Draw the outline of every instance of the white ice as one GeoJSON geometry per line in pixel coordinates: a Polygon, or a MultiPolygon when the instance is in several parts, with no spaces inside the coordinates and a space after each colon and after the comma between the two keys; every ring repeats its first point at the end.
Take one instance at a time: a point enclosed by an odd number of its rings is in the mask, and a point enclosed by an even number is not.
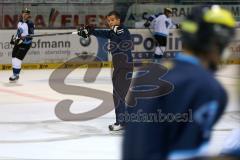
{"type": "MultiPolygon", "coordinates": [[[[54,70],[23,70],[20,76],[19,82],[15,84],[10,84],[7,78],[11,75],[11,71],[0,71],[0,159],[31,159],[35,158],[40,159],[121,159],[121,144],[122,138],[121,133],[115,134],[108,131],[108,125],[114,122],[114,111],[92,120],[81,122],[68,122],[59,120],[54,113],[55,106],[60,101],[64,99],[70,99],[75,100],[70,110],[75,113],[85,112],[92,109],[102,102],[100,100],[87,97],[61,94],[51,89],[48,83],[49,77],[54,70]]],[[[236,80],[240,77],[236,73],[237,65],[231,65],[223,68],[216,76],[226,88],[229,94],[230,102],[225,114],[219,123],[215,127],[211,144],[211,153],[218,153],[221,149],[224,141],[233,128],[237,128],[240,122],[239,113],[240,108],[238,102],[239,98],[236,94],[236,80]]],[[[112,92],[110,69],[102,69],[98,78],[95,83],[86,83],[82,80],[85,70],[83,69],[77,69],[67,77],[66,84],[89,87],[110,92],[112,92]]]]}

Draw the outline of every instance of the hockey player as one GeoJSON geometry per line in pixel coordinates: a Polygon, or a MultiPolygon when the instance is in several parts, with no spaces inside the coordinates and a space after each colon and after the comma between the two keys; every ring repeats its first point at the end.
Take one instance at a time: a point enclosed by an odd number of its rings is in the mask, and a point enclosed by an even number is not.
{"type": "Polygon", "coordinates": [[[240,128],[236,128],[238,129],[234,129],[230,134],[230,135],[226,137],[223,148],[221,152],[221,156],[229,156],[236,157],[240,158],[240,144],[239,140],[240,136],[240,128]]]}
{"type": "Polygon", "coordinates": [[[159,14],[150,16],[147,20],[147,21],[144,25],[145,27],[149,27],[151,24],[152,22],[152,26],[154,30],[154,38],[156,39],[157,43],[154,54],[154,58],[158,59],[163,57],[164,53],[166,49],[167,43],[167,37],[169,34],[169,29],[174,28],[178,28],[179,25],[173,23],[170,17],[172,16],[172,9],[170,8],[165,8],[164,10],[164,14],[159,14]]]}
{"type": "MultiPolygon", "coordinates": [[[[232,130],[230,134],[228,135],[224,141],[225,141],[223,147],[223,148],[220,155],[225,157],[227,156],[231,157],[235,157],[239,159],[240,159],[240,140],[239,142],[240,136],[240,129],[239,127],[237,128],[232,130]]],[[[237,90],[237,94],[240,98],[240,80],[238,77],[237,86],[238,86],[237,90]]],[[[240,75],[240,67],[238,67],[238,75],[240,75]]],[[[240,99],[238,99],[238,103],[239,105],[237,106],[240,106],[240,99]]]]}
{"type": "Polygon", "coordinates": [[[30,21],[30,10],[27,8],[25,8],[22,12],[20,21],[18,23],[17,28],[17,32],[15,37],[13,36],[10,43],[14,45],[14,47],[12,51],[12,64],[13,74],[9,79],[10,82],[14,82],[18,80],[21,69],[21,65],[24,58],[31,46],[32,42],[32,38],[28,37],[26,37],[30,34],[34,34],[34,25],[32,21],[30,21]]]}
{"type": "MultiPolygon", "coordinates": [[[[163,95],[159,95],[152,98],[138,98],[136,107],[128,108],[128,112],[132,114],[135,113],[133,117],[140,116],[144,114],[145,118],[138,117],[127,123],[123,143],[123,159],[151,160],[156,159],[160,160],[171,159],[187,159],[205,155],[208,150],[208,145],[213,125],[218,121],[226,106],[227,100],[227,96],[226,92],[218,81],[214,77],[213,73],[216,69],[219,61],[224,49],[233,37],[234,35],[235,20],[230,12],[217,6],[213,6],[210,8],[199,8],[193,9],[191,14],[181,23],[181,33],[183,49],[183,53],[178,53],[175,59],[161,61],[162,65],[168,68],[168,73],[161,77],[162,81],[166,81],[174,85],[174,89],[170,93],[163,95]],[[155,115],[154,120],[146,117],[151,115],[155,115]]],[[[151,86],[151,83],[157,84],[153,82],[160,80],[147,77],[152,80],[144,82],[144,86],[151,86]]],[[[129,90],[130,91],[136,86],[131,86],[129,90]]],[[[154,69],[148,72],[154,72],[154,69]]],[[[159,86],[163,87],[160,83],[159,86]]]]}
{"type": "Polygon", "coordinates": [[[121,118],[125,112],[125,97],[130,85],[130,80],[127,80],[127,75],[133,71],[132,60],[133,60],[131,52],[132,46],[132,41],[130,33],[125,26],[121,24],[120,15],[117,11],[111,11],[107,16],[107,23],[110,30],[98,30],[93,28],[89,26],[85,26],[84,28],[79,30],[79,36],[86,38],[90,35],[98,36],[103,38],[110,39],[110,43],[109,48],[112,55],[113,71],[112,79],[113,87],[113,98],[115,107],[116,121],[114,124],[108,126],[111,131],[116,131],[124,129],[125,124],[124,119],[121,118]]]}

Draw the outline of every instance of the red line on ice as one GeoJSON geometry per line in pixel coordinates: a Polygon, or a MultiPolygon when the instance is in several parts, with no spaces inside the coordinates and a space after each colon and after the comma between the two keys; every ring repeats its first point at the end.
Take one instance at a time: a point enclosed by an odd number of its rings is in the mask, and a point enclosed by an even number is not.
{"type": "Polygon", "coordinates": [[[6,89],[0,88],[0,92],[2,92],[12,94],[23,97],[32,98],[33,99],[46,101],[53,102],[59,101],[60,100],[54,99],[52,99],[44,97],[38,96],[31,94],[20,92],[10,90],[6,89]]]}

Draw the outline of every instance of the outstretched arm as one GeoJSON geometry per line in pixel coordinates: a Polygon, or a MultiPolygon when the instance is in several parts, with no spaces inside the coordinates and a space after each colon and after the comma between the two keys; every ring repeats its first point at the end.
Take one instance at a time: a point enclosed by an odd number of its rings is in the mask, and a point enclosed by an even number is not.
{"type": "Polygon", "coordinates": [[[180,24],[176,23],[171,20],[171,24],[170,28],[173,29],[179,29],[180,28],[180,24]]]}
{"type": "Polygon", "coordinates": [[[100,30],[98,29],[94,29],[94,32],[93,30],[92,35],[97,36],[95,37],[100,37],[109,39],[110,38],[110,34],[109,30],[105,29],[100,30]]]}
{"type": "Polygon", "coordinates": [[[93,35],[97,37],[107,38],[108,39],[110,38],[110,34],[109,30],[103,29],[96,29],[90,26],[85,26],[82,28],[78,29],[78,35],[84,37],[82,38],[86,38],[90,36],[91,35],[93,35]]]}

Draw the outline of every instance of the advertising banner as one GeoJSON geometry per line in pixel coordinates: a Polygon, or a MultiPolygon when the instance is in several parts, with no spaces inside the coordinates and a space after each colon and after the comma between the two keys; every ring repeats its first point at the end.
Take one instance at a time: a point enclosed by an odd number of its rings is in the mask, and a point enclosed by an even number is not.
{"type": "Polygon", "coordinates": [[[109,3],[97,4],[85,3],[87,4],[68,4],[64,5],[55,3],[57,4],[38,4],[33,6],[29,6],[24,4],[4,4],[4,6],[0,7],[0,28],[9,29],[16,28],[21,11],[24,7],[28,7],[31,11],[31,19],[34,23],[37,29],[50,28],[67,28],[65,29],[73,28],[77,28],[85,24],[88,25],[93,25],[99,27],[105,27],[105,15],[109,12],[113,10],[113,4],[109,3]]]}
{"type": "MultiPolygon", "coordinates": [[[[163,13],[164,8],[168,7],[172,9],[173,13],[173,15],[172,20],[176,23],[177,23],[181,22],[183,18],[184,18],[191,12],[192,8],[196,7],[198,5],[165,5],[152,3],[148,3],[146,4],[134,4],[129,7],[125,20],[125,25],[129,26],[127,27],[140,28],[144,28],[143,24],[145,23],[144,17],[149,17],[149,16],[154,14],[163,13]]],[[[219,5],[222,7],[227,9],[231,11],[237,20],[240,21],[240,5],[219,5]]]]}
{"type": "MultiPolygon", "coordinates": [[[[93,55],[101,57],[104,62],[108,60],[107,50],[106,52],[100,48],[98,48],[99,44],[107,43],[108,41],[107,39],[97,38],[93,36],[89,39],[85,39],[81,38],[77,35],[63,35],[59,36],[55,36],[34,38],[33,41],[32,46],[23,62],[26,63],[60,63],[68,60],[74,57],[81,55],[93,55]]],[[[12,34],[14,34],[15,30],[4,30],[0,32],[1,37],[0,40],[0,64],[7,64],[11,63],[11,54],[13,46],[9,42],[12,34]]],[[[54,33],[74,31],[76,30],[38,30],[36,34],[54,33]]]]}
{"type": "MultiPolygon", "coordinates": [[[[98,56],[101,60],[106,62],[111,60],[111,56],[108,49],[109,40],[93,36],[88,39],[81,38],[77,35],[62,35],[60,36],[55,36],[34,38],[33,41],[32,46],[23,62],[26,63],[62,63],[68,60],[77,56],[82,56],[91,55],[98,56]]],[[[130,29],[131,34],[133,42],[132,53],[134,60],[151,59],[153,55],[156,43],[154,39],[150,30],[144,29],[130,29]]],[[[16,30],[0,30],[0,64],[11,64],[11,54],[13,46],[9,42],[12,34],[14,34],[16,30]]],[[[182,46],[180,38],[177,30],[171,30],[170,34],[167,40],[167,45],[166,56],[171,58],[178,52],[182,50],[182,46]]],[[[240,29],[237,30],[236,39],[229,45],[228,50],[227,61],[230,63],[238,63],[240,59],[240,40],[237,38],[240,37],[240,29]]],[[[56,33],[63,32],[70,32],[76,30],[36,30],[36,34],[56,33]]]]}

